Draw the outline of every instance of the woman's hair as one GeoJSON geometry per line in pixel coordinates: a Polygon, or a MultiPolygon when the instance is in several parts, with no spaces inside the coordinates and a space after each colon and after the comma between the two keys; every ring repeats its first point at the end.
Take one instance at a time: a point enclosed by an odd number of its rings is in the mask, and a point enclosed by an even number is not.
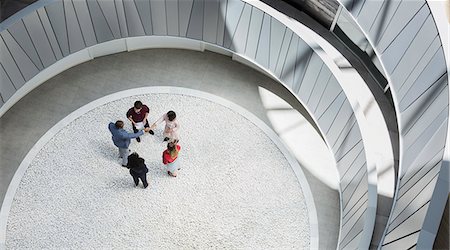
{"type": "Polygon", "coordinates": [[[144,160],[141,158],[139,157],[138,153],[134,152],[128,156],[128,162],[127,167],[130,168],[136,167],[140,165],[141,161],[141,159],[144,160]]]}
{"type": "Polygon", "coordinates": [[[168,143],[167,145],[167,149],[171,157],[172,158],[177,157],[178,153],[178,151],[176,145],[178,144],[174,143],[168,143]]]}
{"type": "Polygon", "coordinates": [[[173,121],[176,117],[176,113],[175,112],[171,110],[172,111],[168,111],[167,114],[169,121],[173,121]]]}

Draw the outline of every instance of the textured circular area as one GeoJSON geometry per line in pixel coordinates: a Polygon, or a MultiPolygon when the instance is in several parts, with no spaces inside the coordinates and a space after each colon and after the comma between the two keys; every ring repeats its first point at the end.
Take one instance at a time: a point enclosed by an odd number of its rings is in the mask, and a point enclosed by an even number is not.
{"type": "MultiPolygon", "coordinates": [[[[13,249],[51,249],[69,248],[73,249],[184,248],[250,248],[254,249],[273,248],[308,248],[310,243],[308,213],[301,187],[286,158],[268,136],[249,120],[228,108],[201,98],[175,94],[147,94],[138,96],[128,97],[102,105],[81,116],[59,131],[41,150],[30,164],[20,183],[10,210],[6,236],[6,247],[13,249]],[[117,147],[113,146],[107,124],[118,119],[126,120],[125,113],[135,100],[141,100],[150,107],[149,121],[153,122],[170,109],[175,110],[181,126],[180,143],[182,149],[180,153],[181,168],[176,179],[167,175],[161,156],[166,144],[162,142],[162,124],[153,135],[145,134],[140,144],[133,140],[130,149],[139,153],[147,162],[149,187],[144,190],[141,184],[136,188],[127,169],[120,166],[117,147]]],[[[131,126],[126,122],[126,129],[131,131],[131,126]]]]}

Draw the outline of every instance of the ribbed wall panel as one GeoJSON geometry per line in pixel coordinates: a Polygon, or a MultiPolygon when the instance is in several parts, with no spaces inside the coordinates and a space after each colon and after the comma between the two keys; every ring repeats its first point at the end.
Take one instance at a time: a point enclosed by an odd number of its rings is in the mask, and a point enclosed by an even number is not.
{"type": "Polygon", "coordinates": [[[432,239],[425,242],[418,242],[419,239],[431,239],[439,227],[439,219],[433,220],[434,225],[425,221],[426,217],[439,217],[445,205],[445,199],[431,199],[440,195],[448,196],[448,176],[440,177],[444,154],[444,149],[448,132],[448,107],[449,103],[447,67],[437,28],[429,7],[425,0],[407,1],[384,1],[376,18],[373,20],[373,14],[368,14],[369,9],[377,10],[375,1],[349,1],[342,1],[361,27],[368,35],[370,41],[377,51],[390,79],[389,85],[396,104],[401,146],[399,176],[394,204],[381,245],[383,249],[406,249],[417,246],[432,249],[432,239]],[[354,4],[361,4],[361,14],[356,14],[354,4]],[[428,209],[429,202],[433,202],[433,209],[428,209]],[[422,231],[425,224],[427,224],[426,231],[422,231]]]}

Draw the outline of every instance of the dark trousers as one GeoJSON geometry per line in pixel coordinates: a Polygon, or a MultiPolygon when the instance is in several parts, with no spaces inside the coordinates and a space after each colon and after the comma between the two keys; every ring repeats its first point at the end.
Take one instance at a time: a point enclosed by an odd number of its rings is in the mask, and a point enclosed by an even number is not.
{"type": "Polygon", "coordinates": [[[134,182],[136,186],[139,184],[139,180],[140,178],[143,184],[145,189],[148,185],[147,179],[146,177],[146,173],[139,174],[132,171],[130,171],[130,173],[133,178],[134,182]]]}

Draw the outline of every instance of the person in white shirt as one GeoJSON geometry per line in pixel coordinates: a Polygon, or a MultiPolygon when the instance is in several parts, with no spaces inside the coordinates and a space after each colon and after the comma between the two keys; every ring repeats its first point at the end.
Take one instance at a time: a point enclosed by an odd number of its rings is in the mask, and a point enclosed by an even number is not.
{"type": "Polygon", "coordinates": [[[176,113],[173,111],[168,111],[166,114],[162,115],[162,117],[152,124],[151,128],[152,130],[156,128],[156,126],[165,121],[165,126],[163,134],[165,138],[164,139],[163,141],[174,140],[179,140],[178,129],[179,131],[179,124],[176,118],[176,113]]]}

